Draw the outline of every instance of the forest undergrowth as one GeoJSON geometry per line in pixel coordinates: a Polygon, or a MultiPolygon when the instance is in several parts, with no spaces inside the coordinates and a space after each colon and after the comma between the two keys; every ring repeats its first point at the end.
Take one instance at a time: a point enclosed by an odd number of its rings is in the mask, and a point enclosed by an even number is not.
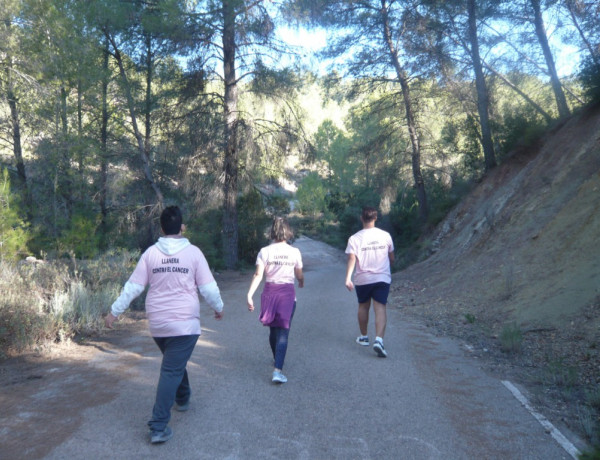
{"type": "MultiPolygon", "coordinates": [[[[0,358],[4,358],[28,351],[42,351],[54,343],[68,341],[79,335],[97,334],[103,326],[103,316],[117,296],[139,257],[139,251],[109,251],[101,256],[88,260],[69,259],[47,260],[31,258],[18,262],[3,261],[0,265],[0,290],[3,294],[0,303],[0,358]]],[[[131,307],[135,309],[141,300],[137,300],[131,307]]]]}

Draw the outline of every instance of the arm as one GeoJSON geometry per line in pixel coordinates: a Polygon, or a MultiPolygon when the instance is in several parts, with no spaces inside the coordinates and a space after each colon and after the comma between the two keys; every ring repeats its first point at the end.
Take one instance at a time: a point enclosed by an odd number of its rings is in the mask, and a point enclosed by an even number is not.
{"type": "Polygon", "coordinates": [[[348,254],[347,266],[346,275],[346,279],[345,284],[348,290],[351,291],[355,288],[354,287],[352,280],[352,274],[354,270],[356,262],[356,256],[352,253],[348,254]]]}
{"type": "Polygon", "coordinates": [[[390,265],[391,267],[394,263],[395,261],[395,256],[393,251],[392,251],[388,253],[388,254],[390,265]]]}
{"type": "Polygon", "coordinates": [[[223,302],[220,295],[220,291],[215,280],[213,282],[203,285],[197,287],[200,294],[203,298],[215,312],[215,318],[218,320],[222,319],[223,315],[223,302]]]}
{"type": "Polygon", "coordinates": [[[113,323],[117,320],[119,315],[125,311],[129,307],[130,303],[144,291],[145,286],[127,281],[120,295],[111,306],[111,312],[105,317],[105,326],[110,329],[112,329],[113,323]]]}
{"type": "Polygon", "coordinates": [[[299,288],[303,288],[304,286],[304,277],[303,272],[301,267],[299,268],[295,268],[295,276],[298,281],[298,284],[299,288]]]}
{"type": "Polygon", "coordinates": [[[253,276],[249,290],[247,294],[247,303],[249,311],[254,311],[253,295],[256,291],[262,280],[263,275],[264,271],[264,267],[261,263],[256,265],[256,270],[253,276]]]}

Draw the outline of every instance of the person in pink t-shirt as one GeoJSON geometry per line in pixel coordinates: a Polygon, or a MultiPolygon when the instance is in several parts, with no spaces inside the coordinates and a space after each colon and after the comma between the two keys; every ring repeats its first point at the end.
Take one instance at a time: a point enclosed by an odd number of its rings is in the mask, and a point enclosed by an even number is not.
{"type": "Polygon", "coordinates": [[[370,207],[363,207],[361,215],[363,229],[350,237],[345,252],[348,256],[345,286],[351,291],[356,288],[356,292],[358,300],[358,322],[361,335],[355,340],[358,344],[369,347],[368,328],[369,313],[372,301],[375,316],[376,337],[373,348],[379,357],[388,357],[383,342],[387,321],[386,307],[391,283],[391,265],[394,261],[394,247],[392,239],[389,233],[376,227],[377,209],[370,207]],[[351,279],[355,268],[354,283],[351,279]]]}
{"type": "Polygon", "coordinates": [[[145,306],[151,335],[163,355],[152,418],[148,423],[151,443],[163,443],[172,437],[172,430],[168,425],[172,406],[179,411],[188,411],[191,392],[186,366],[201,333],[199,293],[214,311],[215,319],[220,320],[223,315],[223,304],[218,287],[202,251],[181,235],[184,228],[181,211],[177,206],[169,206],[160,215],[161,228],[165,236],[158,239],[157,243],[145,251],[119,297],[113,304],[105,320],[106,327],[111,328],[119,315],[127,309],[134,298],[138,296],[149,286],[145,302],[145,306]]]}
{"type": "Polygon", "coordinates": [[[262,280],[264,274],[266,274],[266,282],[261,297],[261,309],[259,319],[264,325],[270,327],[269,343],[273,354],[274,368],[271,380],[275,383],[286,383],[287,379],[282,371],[287,348],[290,325],[296,306],[296,301],[294,283],[296,278],[301,289],[304,285],[304,278],[302,268],[302,260],[300,251],[287,243],[289,239],[293,238],[293,234],[286,220],[279,217],[274,219],[271,230],[271,237],[273,243],[261,249],[257,257],[256,268],[247,296],[248,311],[254,311],[253,296],[262,280]]]}

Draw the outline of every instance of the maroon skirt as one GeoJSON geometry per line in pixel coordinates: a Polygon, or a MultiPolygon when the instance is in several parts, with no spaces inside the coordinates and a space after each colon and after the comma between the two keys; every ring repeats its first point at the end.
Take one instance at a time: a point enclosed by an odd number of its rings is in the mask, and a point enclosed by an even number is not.
{"type": "Polygon", "coordinates": [[[261,309],[259,319],[264,326],[275,327],[279,327],[289,329],[295,301],[295,291],[294,284],[278,284],[266,282],[261,297],[261,309]]]}

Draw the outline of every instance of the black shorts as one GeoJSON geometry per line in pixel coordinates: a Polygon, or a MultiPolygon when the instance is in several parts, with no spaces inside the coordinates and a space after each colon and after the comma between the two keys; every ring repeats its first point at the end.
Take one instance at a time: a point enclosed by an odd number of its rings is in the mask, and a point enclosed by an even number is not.
{"type": "Polygon", "coordinates": [[[386,306],[391,284],[383,282],[378,282],[376,283],[369,284],[363,285],[355,285],[355,288],[359,304],[369,302],[371,299],[386,306]]]}

